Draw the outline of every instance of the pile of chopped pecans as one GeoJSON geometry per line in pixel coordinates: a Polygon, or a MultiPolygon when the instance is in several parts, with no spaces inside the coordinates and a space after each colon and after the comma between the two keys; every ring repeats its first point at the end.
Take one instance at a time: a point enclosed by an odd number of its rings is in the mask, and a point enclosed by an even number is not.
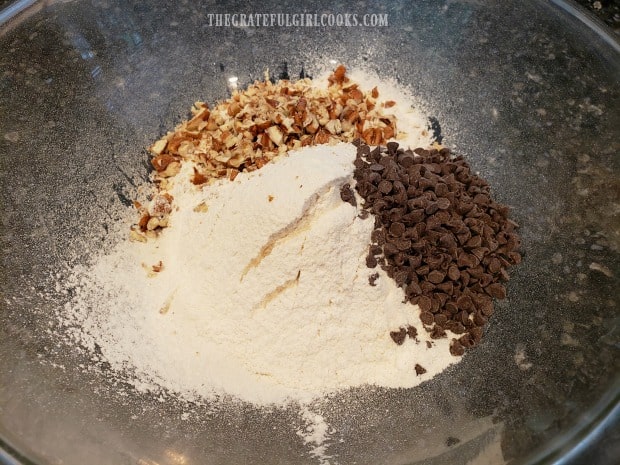
{"type": "Polygon", "coordinates": [[[218,178],[234,179],[240,171],[255,171],[286,151],[311,145],[352,141],[359,138],[370,145],[384,144],[397,135],[396,118],[385,110],[395,105],[394,101],[380,102],[377,87],[366,93],[346,76],[346,68],[340,64],[329,77],[327,89],[319,88],[308,78],[295,81],[283,80],[273,83],[269,80],[255,82],[243,91],[235,91],[229,99],[218,104],[212,110],[205,102],[196,102],[192,109],[193,118],[182,123],[151,146],[153,172],[152,177],[159,191],[147,207],[136,204],[141,216],[137,224],[132,226],[131,239],[141,241],[156,236],[161,229],[167,226],[173,199],[167,192],[170,179],[179,173],[182,162],[192,162],[194,173],[190,181],[196,186],[206,185],[218,178]]]}

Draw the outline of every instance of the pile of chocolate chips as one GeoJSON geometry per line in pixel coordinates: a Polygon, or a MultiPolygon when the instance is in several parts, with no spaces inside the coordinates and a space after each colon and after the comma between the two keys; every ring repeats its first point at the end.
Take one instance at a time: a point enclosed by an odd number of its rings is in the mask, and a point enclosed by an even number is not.
{"type": "MultiPolygon", "coordinates": [[[[480,342],[485,324],[493,311],[493,298],[502,299],[506,297],[505,283],[509,278],[506,268],[522,261],[518,250],[521,241],[516,233],[517,224],[508,219],[508,207],[491,199],[488,183],[472,172],[462,156],[453,157],[448,148],[404,150],[394,142],[372,149],[360,141],[356,141],[357,151],[354,175],[356,182],[355,188],[364,201],[362,208],[374,215],[375,225],[366,262],[369,269],[380,265],[405,292],[406,298],[421,309],[420,319],[432,338],[446,337],[446,329],[459,336],[450,342],[450,352],[457,356],[480,342]]],[[[351,201],[350,189],[346,185],[341,192],[344,201],[351,201]]],[[[406,329],[391,332],[402,336],[406,329]]]]}

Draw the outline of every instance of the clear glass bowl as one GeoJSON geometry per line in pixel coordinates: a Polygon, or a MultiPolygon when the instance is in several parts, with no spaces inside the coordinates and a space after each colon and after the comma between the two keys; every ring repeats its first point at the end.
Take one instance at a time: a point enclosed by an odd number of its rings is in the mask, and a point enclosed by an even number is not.
{"type": "Polygon", "coordinates": [[[279,75],[313,74],[332,60],[394,77],[420,97],[429,113],[441,123],[445,143],[460,152],[489,180],[498,199],[512,206],[514,218],[520,223],[525,261],[513,271],[508,300],[499,304],[481,345],[444,373],[412,390],[355,389],[331,398],[323,413],[335,431],[328,450],[342,464],[567,463],[602,427],[618,418],[620,323],[618,305],[620,282],[620,160],[618,156],[620,125],[620,46],[591,20],[560,1],[501,2],[478,0],[391,2],[387,4],[318,2],[301,7],[294,2],[233,3],[197,2],[147,2],[110,0],[102,2],[19,2],[31,6],[0,27],[0,158],[2,229],[0,339],[0,462],[47,464],[317,464],[295,432],[296,413],[285,409],[267,414],[247,405],[213,411],[206,406],[188,406],[138,393],[86,369],[90,361],[58,345],[50,334],[58,329],[49,314],[62,298],[52,298],[55,269],[86,261],[88,252],[117,226],[134,186],[147,177],[146,145],[180,121],[195,100],[215,101],[227,97],[229,77],[237,76],[241,86],[261,77],[266,68],[279,75]],[[208,26],[208,13],[388,13],[388,27],[275,27],[249,28],[208,26]]]}

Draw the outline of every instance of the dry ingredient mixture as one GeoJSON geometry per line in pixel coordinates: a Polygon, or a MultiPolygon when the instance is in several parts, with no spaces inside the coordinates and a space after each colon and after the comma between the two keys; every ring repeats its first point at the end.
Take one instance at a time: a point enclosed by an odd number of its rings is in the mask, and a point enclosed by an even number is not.
{"type": "Polygon", "coordinates": [[[484,324],[493,311],[492,298],[505,298],[506,267],[520,261],[515,224],[507,219],[507,208],[491,200],[487,183],[472,173],[465,161],[434,143],[426,120],[403,89],[360,72],[352,80],[341,65],[320,84],[310,80],[255,83],[212,109],[198,101],[192,110],[194,116],[151,146],[155,191],[147,203],[135,203],[139,214],[129,238],[85,268],[78,268],[66,284],[75,296],[61,315],[71,342],[84,346],[140,391],[168,390],[186,401],[211,400],[228,397],[259,405],[300,402],[303,427],[298,433],[320,463],[333,463],[327,453],[330,429],[320,414],[308,409],[309,402],[331,392],[357,386],[412,387],[440,373],[480,340],[484,324]]]}

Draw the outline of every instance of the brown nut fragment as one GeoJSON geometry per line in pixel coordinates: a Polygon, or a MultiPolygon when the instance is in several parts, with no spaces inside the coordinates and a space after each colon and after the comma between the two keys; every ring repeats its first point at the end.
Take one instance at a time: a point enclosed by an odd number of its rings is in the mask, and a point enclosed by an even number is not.
{"type": "Polygon", "coordinates": [[[168,143],[169,142],[165,139],[160,139],[151,146],[149,150],[156,155],[161,155],[162,153],[165,149],[168,143]]]}
{"type": "Polygon", "coordinates": [[[148,213],[144,213],[140,218],[138,224],[139,229],[143,232],[147,230],[147,226],[149,221],[151,217],[148,213]]]}
{"type": "Polygon", "coordinates": [[[155,170],[159,172],[163,172],[170,164],[176,161],[176,159],[173,155],[167,154],[162,154],[155,157],[150,161],[155,170]]]}
{"type": "Polygon", "coordinates": [[[130,233],[129,240],[133,242],[147,242],[147,240],[146,236],[140,233],[139,231],[134,229],[130,229],[130,233]]]}
{"type": "Polygon", "coordinates": [[[266,132],[269,138],[274,144],[278,146],[282,145],[282,144],[284,140],[284,136],[282,130],[277,126],[270,126],[267,130],[266,132]]]}
{"type": "Polygon", "coordinates": [[[315,135],[313,140],[315,144],[324,144],[329,142],[329,133],[321,127],[315,135]]]}
{"type": "Polygon", "coordinates": [[[200,185],[205,184],[208,180],[208,179],[205,175],[201,173],[194,167],[194,174],[191,180],[192,184],[196,185],[200,185]]]}
{"type": "Polygon", "coordinates": [[[237,102],[232,102],[228,108],[227,109],[227,114],[232,117],[236,116],[242,109],[241,105],[237,102]]]}
{"type": "Polygon", "coordinates": [[[346,69],[341,63],[334,71],[332,75],[328,78],[329,83],[332,84],[341,84],[345,82],[346,69]]]}

